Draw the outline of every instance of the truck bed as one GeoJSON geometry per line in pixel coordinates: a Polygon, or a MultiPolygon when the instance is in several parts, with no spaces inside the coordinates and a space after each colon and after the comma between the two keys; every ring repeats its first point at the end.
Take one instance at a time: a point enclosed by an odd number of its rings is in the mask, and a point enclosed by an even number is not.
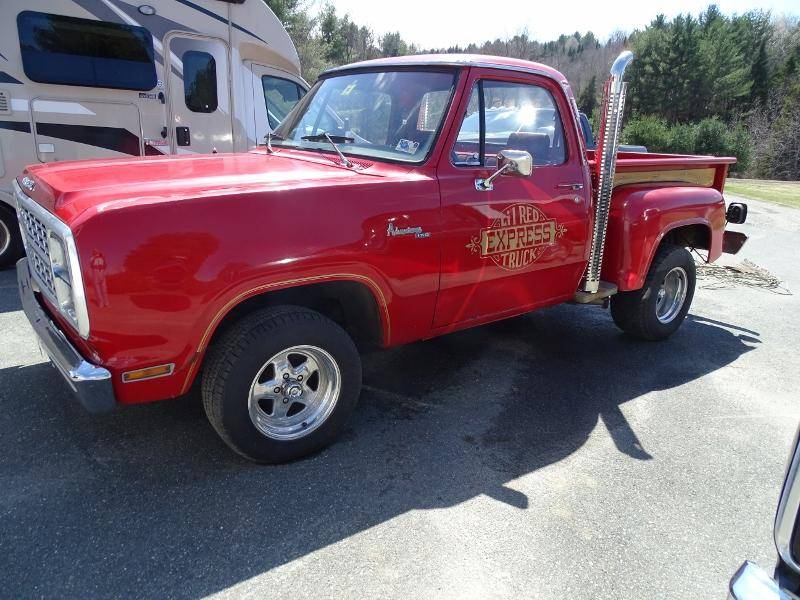
{"type": "MultiPolygon", "coordinates": [[[[685,184],[702,187],[713,187],[722,193],[729,166],[737,161],[734,157],[722,157],[651,153],[619,152],[615,171],[614,186],[648,183],[668,183],[685,184]]],[[[595,151],[589,150],[587,154],[591,170],[595,173],[595,151]]]]}

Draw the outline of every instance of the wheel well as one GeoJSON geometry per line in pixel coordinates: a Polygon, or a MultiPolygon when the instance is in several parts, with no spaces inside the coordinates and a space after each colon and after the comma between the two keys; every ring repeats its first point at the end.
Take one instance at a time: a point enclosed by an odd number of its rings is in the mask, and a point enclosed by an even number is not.
{"type": "Polygon", "coordinates": [[[382,341],[382,327],[378,304],[371,290],[364,284],[351,281],[331,281],[287,288],[257,295],[243,301],[227,313],[216,329],[210,341],[209,346],[222,336],[234,323],[253,311],[272,306],[287,305],[300,306],[314,310],[331,319],[345,329],[360,348],[368,348],[380,345],[382,341]]]}
{"type": "Polygon", "coordinates": [[[698,249],[709,250],[711,246],[711,230],[706,224],[694,224],[677,227],[667,232],[660,243],[668,243],[692,249],[698,249]]]}

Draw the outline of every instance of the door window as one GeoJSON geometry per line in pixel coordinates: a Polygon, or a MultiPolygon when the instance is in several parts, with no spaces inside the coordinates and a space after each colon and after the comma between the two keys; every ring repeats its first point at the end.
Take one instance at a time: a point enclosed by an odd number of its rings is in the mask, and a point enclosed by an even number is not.
{"type": "Polygon", "coordinates": [[[297,103],[304,94],[304,90],[297,84],[289,80],[267,75],[261,77],[268,119],[270,128],[274,130],[283,120],[289,112],[297,103]]]}
{"type": "Polygon", "coordinates": [[[183,68],[185,101],[187,108],[193,112],[206,113],[211,113],[217,110],[218,105],[217,90],[216,61],[212,55],[205,52],[192,50],[184,53],[182,58],[183,68]]]}
{"type": "Polygon", "coordinates": [[[24,73],[34,82],[92,87],[138,90],[152,90],[157,84],[152,37],[148,31],[142,27],[23,10],[17,17],[17,22],[24,73]]]}
{"type": "Polygon", "coordinates": [[[474,86],[452,155],[453,163],[458,166],[496,166],[496,154],[503,149],[524,150],[530,153],[536,166],[564,164],[566,157],[563,128],[556,104],[549,91],[539,86],[526,84],[485,80],[478,83],[474,86]]]}

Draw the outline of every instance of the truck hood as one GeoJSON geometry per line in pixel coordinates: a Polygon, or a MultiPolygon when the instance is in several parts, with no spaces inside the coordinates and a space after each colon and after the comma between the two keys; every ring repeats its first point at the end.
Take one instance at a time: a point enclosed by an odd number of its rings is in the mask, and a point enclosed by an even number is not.
{"type": "Polygon", "coordinates": [[[29,166],[25,173],[35,183],[33,191],[22,189],[44,207],[69,224],[91,209],[104,210],[130,204],[188,200],[194,198],[231,195],[279,189],[293,189],[312,186],[316,187],[367,180],[387,175],[387,166],[359,160],[355,169],[339,166],[337,157],[326,154],[299,151],[279,150],[272,154],[256,150],[248,153],[209,155],[193,155],[145,158],[78,161],[29,166]]]}

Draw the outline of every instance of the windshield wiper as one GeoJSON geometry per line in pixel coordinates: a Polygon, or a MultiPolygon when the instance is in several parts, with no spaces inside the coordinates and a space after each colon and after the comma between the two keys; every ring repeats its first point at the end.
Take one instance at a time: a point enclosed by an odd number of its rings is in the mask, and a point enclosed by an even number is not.
{"type": "Polygon", "coordinates": [[[329,142],[339,156],[343,166],[350,167],[354,166],[341,151],[335,142],[343,143],[356,141],[353,137],[336,135],[332,136],[325,132],[313,135],[302,136],[300,140],[312,141],[317,142],[325,140],[329,142]]]}

